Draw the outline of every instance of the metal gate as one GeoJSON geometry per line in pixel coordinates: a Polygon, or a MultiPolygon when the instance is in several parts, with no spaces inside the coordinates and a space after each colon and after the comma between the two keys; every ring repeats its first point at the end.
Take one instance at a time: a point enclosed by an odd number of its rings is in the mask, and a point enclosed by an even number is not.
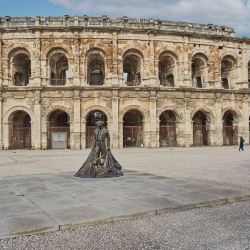
{"type": "Polygon", "coordinates": [[[175,146],[177,145],[176,140],[176,126],[166,125],[160,125],[160,147],[168,147],[175,146]]]}
{"type": "Polygon", "coordinates": [[[70,148],[70,127],[68,126],[66,127],[49,127],[48,138],[48,144],[49,148],[54,149],[65,149],[70,148]]]}
{"type": "Polygon", "coordinates": [[[193,145],[196,146],[207,146],[208,144],[208,131],[206,125],[195,125],[194,123],[193,128],[193,145]]]}
{"type": "Polygon", "coordinates": [[[124,147],[142,147],[143,145],[143,127],[141,126],[123,126],[123,143],[124,147]]]}
{"type": "Polygon", "coordinates": [[[9,128],[9,149],[30,149],[31,147],[31,128],[29,127],[19,127],[14,125],[10,125],[9,128]]]}
{"type": "Polygon", "coordinates": [[[94,131],[96,127],[97,126],[86,126],[86,148],[92,148],[94,143],[94,131]]]}
{"type": "Polygon", "coordinates": [[[238,143],[238,130],[236,126],[223,126],[223,145],[237,145],[238,143]]]}

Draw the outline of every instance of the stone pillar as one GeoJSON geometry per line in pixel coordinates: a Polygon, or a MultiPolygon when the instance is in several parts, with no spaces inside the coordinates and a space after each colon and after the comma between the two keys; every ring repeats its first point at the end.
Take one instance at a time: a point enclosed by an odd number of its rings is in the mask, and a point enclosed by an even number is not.
{"type": "Polygon", "coordinates": [[[119,120],[118,129],[119,127],[119,148],[123,148],[123,121],[121,120],[119,120]]]}
{"type": "Polygon", "coordinates": [[[186,147],[190,147],[193,143],[193,124],[191,116],[190,105],[189,106],[190,99],[187,97],[185,97],[184,117],[185,128],[185,132],[184,136],[185,140],[185,145],[186,147]]]}
{"type": "Polygon", "coordinates": [[[191,62],[189,62],[189,58],[188,54],[189,52],[188,37],[185,37],[183,41],[183,51],[180,55],[179,70],[179,81],[178,85],[181,87],[192,87],[191,76],[190,68],[191,66],[191,62]]]}
{"type": "Polygon", "coordinates": [[[2,136],[3,149],[8,149],[9,145],[9,129],[10,123],[7,121],[4,122],[4,120],[2,124],[3,138],[2,136]]]}
{"type": "Polygon", "coordinates": [[[80,32],[76,31],[74,33],[74,44],[73,48],[74,60],[74,65],[72,65],[72,76],[74,80],[74,86],[80,86],[80,42],[79,33],[80,32]]]}
{"type": "Polygon", "coordinates": [[[117,32],[114,32],[113,35],[113,56],[112,54],[113,60],[113,70],[112,81],[112,85],[115,86],[119,84],[119,77],[118,73],[119,75],[118,64],[118,39],[117,32]]]}
{"type": "Polygon", "coordinates": [[[216,138],[215,131],[216,133],[215,128],[215,123],[210,120],[206,122],[206,128],[208,132],[208,145],[211,146],[215,146],[216,144],[216,138]]]}
{"type": "Polygon", "coordinates": [[[177,121],[176,124],[176,138],[177,136],[176,140],[177,146],[178,146],[182,147],[186,145],[185,140],[185,122],[183,121],[177,121]]]}
{"type": "Polygon", "coordinates": [[[152,91],[150,92],[149,105],[149,113],[150,131],[150,140],[147,147],[154,148],[158,147],[157,146],[157,121],[159,124],[159,117],[157,117],[157,102],[156,91],[152,91]]]}
{"type": "Polygon", "coordinates": [[[154,34],[150,34],[149,37],[150,40],[149,45],[149,77],[149,86],[156,86],[158,81],[157,82],[158,76],[158,60],[160,59],[156,58],[155,57],[154,39],[154,34]]]}
{"type": "Polygon", "coordinates": [[[223,145],[223,124],[222,115],[223,117],[222,110],[222,103],[221,94],[219,93],[218,92],[215,96],[215,110],[214,108],[215,114],[215,135],[216,139],[215,141],[215,145],[219,146],[223,145]]]}
{"type": "Polygon", "coordinates": [[[41,86],[41,80],[42,82],[41,75],[41,46],[40,35],[40,31],[36,31],[35,36],[36,37],[34,45],[34,53],[35,57],[33,58],[31,58],[31,70],[32,70],[31,74],[32,80],[31,79],[31,84],[37,86],[41,86]]]}
{"type": "Polygon", "coordinates": [[[41,113],[40,96],[40,92],[38,91],[36,91],[35,96],[35,103],[34,108],[33,121],[31,121],[33,126],[32,125],[31,136],[32,144],[32,148],[37,149],[41,149],[42,145],[41,144],[41,113]]]}
{"type": "Polygon", "coordinates": [[[161,118],[157,117],[157,111],[156,113],[156,148],[159,148],[160,146],[160,119],[161,118]]]}
{"type": "Polygon", "coordinates": [[[49,145],[48,146],[48,141],[49,125],[49,121],[47,121],[45,117],[42,118],[45,119],[41,121],[41,148],[44,149],[48,149],[49,145]]]}
{"type": "Polygon", "coordinates": [[[2,35],[0,30],[0,88],[2,85],[3,75],[2,60],[2,35]]]}
{"type": "Polygon", "coordinates": [[[2,93],[0,93],[0,149],[3,149],[3,102],[2,93]]]}
{"type": "Polygon", "coordinates": [[[249,58],[247,52],[246,45],[247,44],[243,43],[242,48],[242,59],[243,63],[242,67],[241,71],[242,69],[242,83],[243,81],[241,88],[249,89],[248,88],[248,66],[249,58]]]}
{"type": "MultiPolygon", "coordinates": [[[[151,146],[151,119],[153,119],[153,117],[150,117],[151,113],[151,112],[149,109],[145,114],[144,112],[143,129],[143,144],[142,146],[146,148],[150,148],[151,146]]],[[[156,131],[156,127],[155,130],[153,131],[156,131]]],[[[155,115],[154,116],[155,118],[155,115]]]]}
{"type": "Polygon", "coordinates": [[[112,95],[112,124],[111,133],[110,133],[112,136],[111,140],[111,144],[112,148],[119,148],[119,94],[117,90],[113,90],[112,95]]]}
{"type": "Polygon", "coordinates": [[[249,144],[249,115],[248,100],[248,94],[244,95],[243,103],[242,107],[242,111],[243,115],[242,119],[239,124],[239,128],[238,139],[239,142],[239,137],[242,136],[243,136],[244,139],[246,144],[249,144]]]}
{"type": "Polygon", "coordinates": [[[70,144],[69,147],[70,149],[74,149],[74,143],[75,139],[74,134],[75,136],[74,131],[74,120],[71,120],[69,123],[70,138],[68,139],[70,140],[69,143],[70,144]]]}
{"type": "Polygon", "coordinates": [[[73,149],[80,149],[81,147],[81,107],[80,92],[79,90],[75,90],[74,93],[74,115],[73,128],[71,132],[71,136],[73,137],[73,145],[70,147],[73,149]]]}
{"type": "Polygon", "coordinates": [[[80,125],[81,129],[80,127],[81,131],[81,139],[80,137],[81,141],[81,149],[85,149],[86,147],[86,122],[85,120],[81,122],[80,125]]]}

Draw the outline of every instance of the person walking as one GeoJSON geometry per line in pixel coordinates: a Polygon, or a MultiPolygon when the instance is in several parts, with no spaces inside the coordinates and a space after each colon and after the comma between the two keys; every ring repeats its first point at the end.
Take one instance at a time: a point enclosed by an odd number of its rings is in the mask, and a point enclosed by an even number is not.
{"type": "Polygon", "coordinates": [[[244,140],[242,136],[240,136],[240,141],[239,148],[239,152],[240,150],[244,151],[244,140]]]}

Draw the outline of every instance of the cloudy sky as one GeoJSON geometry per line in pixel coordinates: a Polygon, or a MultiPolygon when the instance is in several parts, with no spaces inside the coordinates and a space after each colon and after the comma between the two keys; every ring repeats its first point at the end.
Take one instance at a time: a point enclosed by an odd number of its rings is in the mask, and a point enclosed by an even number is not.
{"type": "Polygon", "coordinates": [[[62,15],[66,14],[75,15],[80,15],[85,14],[91,16],[95,16],[108,15],[112,17],[125,16],[143,18],[150,18],[148,17],[159,18],[169,20],[177,20],[204,23],[211,23],[225,25],[234,27],[239,36],[246,36],[250,37],[250,0],[0,0],[0,15],[3,16],[7,15],[14,16],[56,15],[62,15]]]}

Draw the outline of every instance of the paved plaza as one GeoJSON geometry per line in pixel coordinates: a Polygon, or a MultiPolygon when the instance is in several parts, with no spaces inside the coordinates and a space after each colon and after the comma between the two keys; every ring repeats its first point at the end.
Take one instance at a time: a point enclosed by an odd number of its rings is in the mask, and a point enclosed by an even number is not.
{"type": "MultiPolygon", "coordinates": [[[[83,179],[74,177],[74,173],[81,165],[90,150],[77,151],[69,150],[33,151],[0,151],[0,238],[6,238],[34,233],[61,230],[87,224],[106,223],[116,223],[121,220],[143,216],[169,216],[163,213],[176,211],[178,217],[179,210],[219,205],[239,201],[249,200],[250,196],[250,151],[247,147],[245,152],[238,152],[236,147],[206,147],[201,148],[175,148],[149,149],[133,149],[113,150],[114,155],[124,168],[124,177],[100,179],[83,179]]],[[[243,213],[244,220],[248,228],[250,227],[249,213],[243,213]]],[[[243,203],[249,207],[249,201],[243,203]]],[[[6,240],[1,243],[6,247],[6,240]]]]}

